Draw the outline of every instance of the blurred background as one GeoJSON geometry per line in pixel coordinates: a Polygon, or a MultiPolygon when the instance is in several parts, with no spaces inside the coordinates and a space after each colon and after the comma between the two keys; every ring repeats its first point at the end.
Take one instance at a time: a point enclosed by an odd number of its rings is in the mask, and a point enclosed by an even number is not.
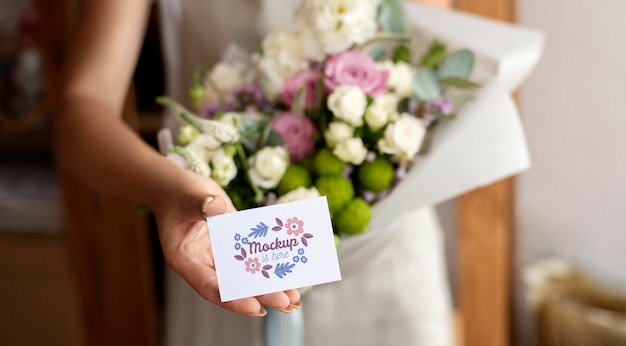
{"type": "MultiPolygon", "coordinates": [[[[545,32],[547,40],[541,63],[517,94],[534,167],[512,180],[497,183],[438,206],[446,236],[451,288],[458,311],[458,345],[626,345],[626,154],[626,41],[625,2],[621,0],[456,0],[457,9],[516,23],[545,32]]],[[[0,345],[106,345],[113,344],[158,345],[161,301],[160,276],[162,263],[151,218],[138,216],[135,207],[95,193],[56,169],[50,150],[51,137],[50,114],[64,45],[79,7],[79,0],[0,0],[0,345]]],[[[152,144],[160,124],[160,111],[153,103],[154,97],[163,93],[163,84],[158,15],[155,7],[125,111],[126,118],[145,140],[152,144]]]]}

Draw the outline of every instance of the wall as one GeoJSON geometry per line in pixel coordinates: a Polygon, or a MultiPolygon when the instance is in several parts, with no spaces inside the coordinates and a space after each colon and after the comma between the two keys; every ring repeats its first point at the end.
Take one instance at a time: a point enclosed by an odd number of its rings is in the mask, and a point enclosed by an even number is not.
{"type": "MultiPolygon", "coordinates": [[[[520,24],[542,30],[547,34],[547,43],[541,63],[522,89],[520,100],[534,167],[517,179],[517,205],[516,264],[518,269],[537,259],[550,256],[559,256],[568,260],[602,282],[626,290],[626,36],[626,20],[626,0],[517,0],[517,17],[520,24]]],[[[518,316],[523,316],[521,292],[517,292],[518,316]]]]}

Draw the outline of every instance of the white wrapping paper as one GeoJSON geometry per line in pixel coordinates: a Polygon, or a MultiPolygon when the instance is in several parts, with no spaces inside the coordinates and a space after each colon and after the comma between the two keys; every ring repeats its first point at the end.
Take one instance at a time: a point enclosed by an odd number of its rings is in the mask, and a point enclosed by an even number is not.
{"type": "Polygon", "coordinates": [[[476,96],[476,100],[468,104],[457,114],[457,118],[437,129],[425,157],[387,197],[374,206],[374,215],[367,233],[357,236],[345,237],[339,255],[342,276],[347,277],[360,268],[389,242],[394,232],[398,230],[398,220],[408,212],[438,203],[473,189],[519,173],[531,167],[523,129],[517,108],[511,96],[536,65],[542,52],[544,37],[540,32],[459,12],[447,11],[408,2],[405,7],[409,17],[423,41],[428,42],[435,37],[444,42],[450,49],[470,48],[476,56],[476,64],[472,79],[483,85],[476,96]]]}

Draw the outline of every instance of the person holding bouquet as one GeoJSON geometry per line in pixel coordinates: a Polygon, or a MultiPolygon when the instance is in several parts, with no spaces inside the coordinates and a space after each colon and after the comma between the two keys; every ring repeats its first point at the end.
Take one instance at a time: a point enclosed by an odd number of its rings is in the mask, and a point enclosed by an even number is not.
{"type": "MultiPolygon", "coordinates": [[[[204,217],[236,210],[230,198],[214,180],[181,169],[152,149],[124,124],[120,116],[124,99],[139,52],[150,4],[148,0],[86,0],[78,27],[65,64],[61,108],[55,119],[56,134],[55,149],[60,164],[90,185],[106,193],[148,204],[155,213],[161,245],[167,262],[176,273],[169,275],[167,286],[167,345],[229,344],[234,345],[257,345],[261,343],[261,321],[247,316],[265,316],[267,306],[287,313],[302,306],[300,294],[293,290],[221,303],[204,217]],[[199,297],[211,303],[201,303],[199,297]]],[[[341,282],[314,289],[303,298],[305,305],[307,345],[450,345],[452,341],[450,329],[450,308],[441,256],[441,242],[436,218],[430,209],[413,215],[412,226],[428,236],[416,237],[401,231],[389,245],[359,272],[341,282]],[[432,262],[418,263],[430,255],[432,262]],[[435,293],[430,298],[425,292],[435,293]],[[431,290],[421,290],[421,285],[431,290]]],[[[167,95],[183,100],[196,63],[211,64],[217,62],[229,43],[234,42],[246,49],[255,50],[265,32],[279,26],[295,12],[301,1],[269,0],[262,1],[234,0],[192,1],[160,0],[166,63],[167,95]]],[[[420,2],[447,7],[447,0],[424,0],[420,2]]]]}

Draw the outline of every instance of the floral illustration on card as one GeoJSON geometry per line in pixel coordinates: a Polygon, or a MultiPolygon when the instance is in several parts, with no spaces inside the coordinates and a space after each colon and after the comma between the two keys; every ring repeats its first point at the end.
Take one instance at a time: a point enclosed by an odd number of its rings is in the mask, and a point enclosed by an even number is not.
{"type": "Polygon", "coordinates": [[[310,239],[314,237],[311,233],[306,232],[305,220],[296,216],[284,219],[274,218],[274,225],[270,226],[265,221],[260,221],[250,228],[246,238],[239,233],[234,234],[234,248],[236,252],[234,259],[243,263],[245,271],[253,275],[259,272],[266,278],[270,279],[272,274],[281,279],[293,272],[298,264],[302,265],[308,262],[305,249],[309,244],[310,239]]]}

